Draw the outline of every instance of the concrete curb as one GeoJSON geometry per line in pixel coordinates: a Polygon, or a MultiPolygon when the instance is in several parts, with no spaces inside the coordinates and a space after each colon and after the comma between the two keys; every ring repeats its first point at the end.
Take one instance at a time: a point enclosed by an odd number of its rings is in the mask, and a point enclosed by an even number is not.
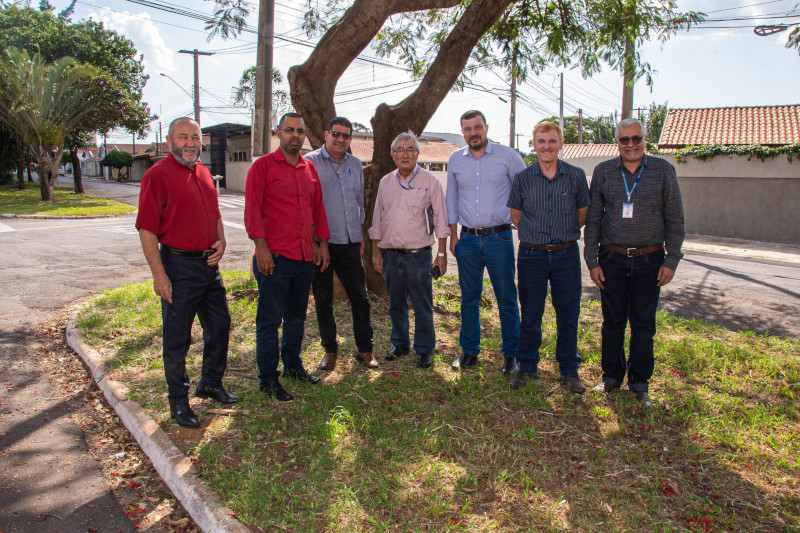
{"type": "Polygon", "coordinates": [[[246,533],[250,530],[235,518],[231,509],[220,503],[221,497],[211,489],[209,485],[199,477],[197,470],[188,458],[180,451],[152,417],[147,414],[138,403],[125,399],[129,390],[121,383],[108,378],[104,359],[100,353],[85,343],[75,325],[79,309],[72,313],[66,327],[66,335],[68,344],[88,365],[98,386],[103,392],[106,399],[151,461],[155,469],[198,526],[205,532],[224,533],[246,533]]]}

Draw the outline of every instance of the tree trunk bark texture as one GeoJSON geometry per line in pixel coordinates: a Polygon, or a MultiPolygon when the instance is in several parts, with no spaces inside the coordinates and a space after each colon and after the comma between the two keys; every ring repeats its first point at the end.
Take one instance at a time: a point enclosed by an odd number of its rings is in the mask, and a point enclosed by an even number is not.
{"type": "MultiPolygon", "coordinates": [[[[463,15],[440,47],[436,57],[415,91],[398,104],[391,106],[384,103],[378,106],[371,121],[373,132],[373,157],[364,170],[365,204],[366,216],[365,229],[370,227],[379,183],[382,177],[395,169],[390,153],[392,140],[399,134],[409,130],[421,135],[425,127],[464,69],[476,44],[506,10],[513,0],[474,0],[465,10],[463,15]]],[[[340,20],[327,31],[305,63],[292,67],[288,74],[293,106],[304,118],[311,146],[318,149],[324,142],[324,133],[328,120],[336,115],[334,100],[335,89],[339,79],[352,62],[366,47],[392,14],[430,9],[449,8],[458,5],[458,0],[356,0],[340,20]]],[[[386,294],[383,279],[372,267],[372,243],[365,231],[365,254],[363,259],[368,289],[378,294],[386,294]]]]}

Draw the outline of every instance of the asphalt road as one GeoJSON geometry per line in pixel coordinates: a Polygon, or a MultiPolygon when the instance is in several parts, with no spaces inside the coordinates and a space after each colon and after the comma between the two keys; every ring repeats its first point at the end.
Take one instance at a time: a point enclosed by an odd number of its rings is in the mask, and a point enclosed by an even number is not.
{"type": "MultiPolygon", "coordinates": [[[[107,483],[72,417],[83,405],[73,400],[52,375],[51,360],[43,356],[37,325],[65,316],[65,309],[106,288],[147,279],[150,274],[142,253],[133,217],[87,220],[0,219],[0,246],[5,260],[0,264],[0,419],[0,532],[49,532],[68,533],[136,531],[108,489],[107,483]]],[[[252,247],[243,230],[235,227],[235,221],[227,229],[228,248],[222,262],[222,269],[248,269],[252,247]]],[[[136,206],[139,187],[118,183],[87,182],[87,193],[111,197],[136,206]]],[[[223,208],[224,217],[231,210],[242,213],[238,200],[223,208]]]]}
{"type": "MultiPolygon", "coordinates": [[[[104,480],[81,438],[81,433],[69,417],[72,406],[62,400],[37,359],[38,344],[31,335],[32,325],[52,319],[68,307],[105,288],[150,278],[140,247],[133,216],[108,219],[62,220],[0,219],[0,246],[4,251],[4,260],[0,265],[0,354],[4,363],[0,367],[0,489],[0,532],[16,531],[133,531],[132,526],[104,486],[104,480]],[[42,520],[42,516],[59,516],[63,521],[42,520]],[[49,481],[58,469],[59,483],[49,481]]],[[[662,291],[662,307],[682,316],[702,318],[733,330],[746,329],[800,340],[800,268],[689,253],[679,267],[675,280],[662,291]]],[[[222,269],[249,269],[252,248],[242,224],[243,196],[227,195],[219,198],[229,246],[221,264],[222,269]]],[[[129,184],[86,182],[87,192],[136,205],[139,187],[129,184]]],[[[584,295],[597,299],[598,295],[584,270],[584,295]]]]}

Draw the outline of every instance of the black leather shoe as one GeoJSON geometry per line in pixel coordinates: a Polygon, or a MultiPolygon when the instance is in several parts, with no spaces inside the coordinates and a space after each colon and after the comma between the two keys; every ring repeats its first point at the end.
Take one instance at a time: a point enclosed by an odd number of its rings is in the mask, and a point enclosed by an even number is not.
{"type": "Polygon", "coordinates": [[[175,420],[180,426],[191,428],[200,426],[200,423],[197,417],[190,407],[187,400],[182,402],[170,403],[170,410],[171,418],[175,420]]]}
{"type": "Polygon", "coordinates": [[[410,352],[410,348],[407,346],[395,346],[385,355],[384,359],[387,361],[393,361],[397,359],[402,356],[406,355],[410,352]]]}
{"type": "Polygon", "coordinates": [[[571,392],[575,394],[583,394],[586,392],[586,388],[581,381],[577,375],[562,375],[558,378],[558,382],[563,385],[571,392]]]}
{"type": "Polygon", "coordinates": [[[430,368],[433,364],[433,359],[432,354],[428,353],[429,354],[417,354],[417,363],[420,368],[430,368]]]}
{"type": "Polygon", "coordinates": [[[477,363],[477,357],[463,353],[458,359],[454,360],[451,365],[454,370],[465,370],[477,363]]]}
{"type": "Polygon", "coordinates": [[[648,391],[634,391],[638,401],[645,407],[651,407],[653,404],[651,399],[649,396],[648,391]]]}
{"type": "Polygon", "coordinates": [[[509,357],[505,359],[504,364],[501,371],[505,376],[511,376],[519,372],[520,368],[516,357],[509,357]]]}
{"type": "Polygon", "coordinates": [[[319,377],[311,375],[302,367],[299,370],[285,369],[283,373],[284,377],[295,379],[299,381],[311,384],[318,384],[321,380],[319,377]]]}
{"type": "Polygon", "coordinates": [[[515,390],[525,386],[526,383],[538,380],[539,376],[538,371],[533,373],[519,372],[509,380],[509,385],[511,389],[515,390]]]}
{"type": "Polygon", "coordinates": [[[283,402],[292,400],[293,396],[288,393],[281,385],[278,378],[275,378],[260,385],[260,391],[273,397],[279,401],[283,402]]]}
{"type": "Polygon", "coordinates": [[[619,389],[619,387],[605,382],[603,382],[593,387],[593,391],[600,392],[606,394],[610,393],[619,389]]]}
{"type": "Polygon", "coordinates": [[[240,398],[237,396],[226,391],[222,384],[218,387],[211,387],[202,383],[198,383],[195,394],[196,397],[206,399],[211,398],[223,404],[231,404],[239,402],[240,398]]]}

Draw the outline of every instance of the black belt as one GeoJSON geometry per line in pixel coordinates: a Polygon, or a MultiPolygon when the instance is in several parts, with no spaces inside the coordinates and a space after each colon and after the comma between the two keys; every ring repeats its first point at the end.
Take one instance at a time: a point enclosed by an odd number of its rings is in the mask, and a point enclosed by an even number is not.
{"type": "Polygon", "coordinates": [[[168,254],[180,256],[188,257],[196,259],[205,259],[217,251],[213,248],[201,251],[193,251],[180,249],[167,246],[163,244],[160,244],[160,250],[168,254]]]}
{"type": "Polygon", "coordinates": [[[549,252],[559,251],[570,248],[576,245],[577,241],[559,244],[544,244],[536,245],[520,241],[520,244],[534,249],[545,250],[549,252]]]}
{"type": "Polygon", "coordinates": [[[462,232],[479,236],[485,236],[502,232],[511,229],[511,224],[498,225],[498,226],[482,228],[470,228],[462,226],[462,232]]]}
{"type": "Polygon", "coordinates": [[[430,251],[430,247],[426,247],[422,248],[411,249],[395,248],[390,248],[385,250],[393,252],[400,254],[414,254],[426,251],[430,251]]]}
{"type": "Polygon", "coordinates": [[[600,247],[628,257],[637,257],[649,254],[660,250],[664,247],[663,243],[646,247],[636,247],[628,248],[607,244],[600,244],[600,247]]]}

